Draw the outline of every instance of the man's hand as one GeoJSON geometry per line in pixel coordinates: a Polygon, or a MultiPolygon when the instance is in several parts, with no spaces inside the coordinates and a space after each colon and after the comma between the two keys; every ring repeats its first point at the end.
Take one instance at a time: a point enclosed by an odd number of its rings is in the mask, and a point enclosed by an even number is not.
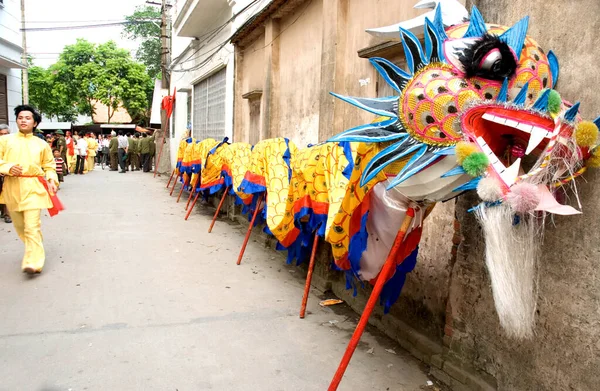
{"type": "Polygon", "coordinates": [[[48,189],[50,193],[55,194],[56,194],[57,190],[58,190],[57,186],[54,182],[53,180],[49,180],[48,183],[48,189]]]}
{"type": "Polygon", "coordinates": [[[23,171],[23,168],[19,165],[15,165],[10,168],[9,173],[12,176],[18,176],[22,175],[23,171]]]}

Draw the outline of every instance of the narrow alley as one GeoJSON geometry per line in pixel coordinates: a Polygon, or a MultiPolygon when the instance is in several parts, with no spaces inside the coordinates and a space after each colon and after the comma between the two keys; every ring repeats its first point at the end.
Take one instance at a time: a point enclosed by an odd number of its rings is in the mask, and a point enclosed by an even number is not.
{"type": "MultiPolygon", "coordinates": [[[[140,172],[119,174],[98,169],[89,175],[67,178],[60,196],[67,209],[55,218],[42,218],[47,257],[46,267],[41,275],[29,279],[19,268],[23,247],[10,224],[0,224],[0,307],[3,311],[0,326],[0,390],[323,390],[327,388],[359,316],[341,306],[325,308],[318,306],[320,292],[313,292],[309,300],[309,313],[304,320],[297,318],[304,281],[304,269],[286,265],[283,256],[250,241],[242,266],[234,265],[243,237],[241,227],[218,221],[211,235],[206,233],[212,211],[200,206],[187,222],[183,220],[185,203],[176,204],[165,188],[165,181],[140,172]]],[[[389,339],[366,332],[341,385],[344,390],[416,390],[424,388],[428,379],[421,364],[389,339]]]]}

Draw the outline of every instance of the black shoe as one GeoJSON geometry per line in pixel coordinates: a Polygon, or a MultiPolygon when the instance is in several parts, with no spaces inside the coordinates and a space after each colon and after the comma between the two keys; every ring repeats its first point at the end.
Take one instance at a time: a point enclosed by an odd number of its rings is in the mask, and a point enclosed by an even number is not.
{"type": "Polygon", "coordinates": [[[126,173],[126,171],[122,170],[120,171],[118,172],[120,173],[126,173]]]}

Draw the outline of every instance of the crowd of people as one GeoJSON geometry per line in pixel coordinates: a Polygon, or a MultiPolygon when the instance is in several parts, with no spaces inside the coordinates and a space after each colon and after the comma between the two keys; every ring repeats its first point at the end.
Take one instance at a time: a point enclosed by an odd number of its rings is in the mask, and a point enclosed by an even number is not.
{"type": "Polygon", "coordinates": [[[122,130],[117,133],[113,130],[109,135],[97,135],[92,132],[84,133],[58,130],[53,134],[44,135],[40,130],[36,130],[36,135],[48,142],[56,156],[57,167],[62,173],[58,180],[64,181],[63,177],[70,174],[79,175],[86,174],[91,171],[98,165],[109,166],[111,171],[117,171],[124,173],[131,171],[141,171],[148,172],[152,170],[156,149],[153,136],[138,132],[125,134],[122,130]]]}

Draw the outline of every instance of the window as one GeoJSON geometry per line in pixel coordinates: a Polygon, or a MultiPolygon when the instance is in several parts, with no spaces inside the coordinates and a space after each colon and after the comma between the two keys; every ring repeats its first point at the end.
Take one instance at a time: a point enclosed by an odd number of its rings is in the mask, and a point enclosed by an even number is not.
{"type": "Polygon", "coordinates": [[[226,69],[222,70],[214,74],[194,85],[193,96],[193,129],[192,134],[196,139],[201,140],[208,138],[213,138],[219,141],[225,137],[225,106],[226,84],[226,69]]]}
{"type": "Polygon", "coordinates": [[[4,124],[8,124],[9,119],[8,112],[8,101],[7,80],[7,76],[3,74],[0,74],[0,123],[4,124]]]}

